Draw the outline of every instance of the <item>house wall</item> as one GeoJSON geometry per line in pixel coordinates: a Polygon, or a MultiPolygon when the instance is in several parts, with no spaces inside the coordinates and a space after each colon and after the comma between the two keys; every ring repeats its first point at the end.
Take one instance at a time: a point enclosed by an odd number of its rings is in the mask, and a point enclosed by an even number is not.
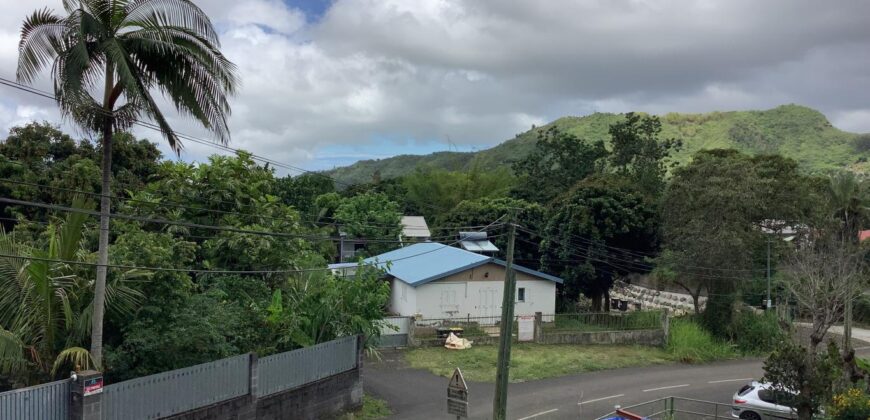
{"type": "MultiPolygon", "coordinates": [[[[467,317],[499,317],[501,312],[504,279],[506,271],[502,266],[495,264],[488,264],[468,270],[416,287],[415,312],[422,314],[424,318],[467,317]]],[[[516,271],[517,288],[525,288],[525,302],[516,302],[515,315],[533,315],[536,311],[548,314],[555,313],[556,283],[516,271]]],[[[400,313],[404,315],[413,315],[413,313],[400,313]]]]}
{"type": "Polygon", "coordinates": [[[415,288],[398,279],[392,278],[391,280],[391,295],[390,312],[398,315],[407,316],[413,316],[417,311],[417,300],[416,298],[417,292],[415,288]]]}

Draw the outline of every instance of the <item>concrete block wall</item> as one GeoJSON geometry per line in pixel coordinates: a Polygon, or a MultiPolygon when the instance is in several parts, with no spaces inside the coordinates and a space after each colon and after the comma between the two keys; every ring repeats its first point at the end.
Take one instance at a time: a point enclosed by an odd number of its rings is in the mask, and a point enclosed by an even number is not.
{"type": "Polygon", "coordinates": [[[207,419],[222,420],[314,420],[336,417],[345,412],[357,409],[362,406],[363,390],[359,367],[357,368],[301,387],[260,398],[254,398],[248,395],[177,415],[167,418],[173,420],[203,420],[207,419]]]}

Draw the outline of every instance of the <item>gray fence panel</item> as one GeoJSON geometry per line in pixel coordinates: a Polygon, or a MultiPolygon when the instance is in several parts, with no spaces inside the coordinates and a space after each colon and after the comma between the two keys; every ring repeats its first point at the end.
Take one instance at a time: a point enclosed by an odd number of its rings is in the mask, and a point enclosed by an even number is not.
{"type": "Polygon", "coordinates": [[[258,396],[264,396],[290,389],[353,369],[357,366],[357,337],[346,337],[312,346],[262,358],[258,362],[258,396]]]}
{"type": "Polygon", "coordinates": [[[0,393],[0,419],[33,420],[67,420],[69,407],[70,379],[0,393]]]}
{"type": "Polygon", "coordinates": [[[383,320],[385,325],[381,327],[380,331],[381,335],[386,335],[407,334],[409,329],[410,317],[385,317],[383,320]]]}
{"type": "Polygon", "coordinates": [[[408,347],[408,334],[392,334],[390,335],[380,335],[377,345],[380,348],[408,347]]]}
{"type": "Polygon", "coordinates": [[[105,386],[102,397],[103,413],[106,420],[120,420],[155,419],[180,413],[226,400],[249,394],[250,355],[245,354],[212,362],[139,378],[111,385],[105,386]]]}
{"type": "Polygon", "coordinates": [[[410,323],[410,317],[386,317],[382,320],[386,323],[381,327],[379,340],[377,342],[377,346],[383,348],[404,347],[408,345],[408,335],[410,323]]]}

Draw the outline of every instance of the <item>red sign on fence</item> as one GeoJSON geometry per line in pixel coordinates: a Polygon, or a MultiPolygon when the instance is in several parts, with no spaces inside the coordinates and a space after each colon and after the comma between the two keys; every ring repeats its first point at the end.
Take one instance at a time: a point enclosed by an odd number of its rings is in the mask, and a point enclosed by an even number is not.
{"type": "Polygon", "coordinates": [[[98,394],[102,392],[103,388],[103,377],[97,377],[84,380],[83,392],[83,396],[88,396],[98,394]]]}

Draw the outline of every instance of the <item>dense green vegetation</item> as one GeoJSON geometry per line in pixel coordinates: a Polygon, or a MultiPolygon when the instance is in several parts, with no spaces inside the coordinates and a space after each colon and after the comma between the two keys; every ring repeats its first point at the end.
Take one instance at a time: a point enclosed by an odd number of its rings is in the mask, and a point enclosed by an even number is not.
{"type": "MultiPolygon", "coordinates": [[[[685,165],[699,150],[722,149],[733,149],[749,154],[778,154],[793,159],[806,171],[823,171],[848,168],[866,169],[870,141],[867,136],[842,131],[832,126],[825,116],[812,109],[796,105],[787,105],[764,111],[738,111],[701,114],[667,114],[661,117],[662,128],[661,137],[682,140],[682,149],[673,155],[673,162],[685,165]]],[[[405,155],[387,159],[363,161],[327,172],[342,182],[351,184],[369,181],[377,170],[384,179],[407,175],[419,167],[431,167],[449,170],[463,170],[475,165],[488,170],[501,166],[505,166],[532,153],[540,133],[553,127],[581,139],[610,142],[609,130],[611,125],[622,120],[624,116],[619,114],[598,113],[582,117],[563,117],[543,126],[534,128],[490,149],[472,153],[442,152],[424,156],[405,155]]]]}
{"type": "MultiPolygon", "coordinates": [[[[152,144],[121,132],[114,138],[112,182],[119,194],[111,200],[119,216],[112,224],[104,367],[112,382],[252,351],[267,355],[352,334],[377,335],[390,293],[378,270],[361,268],[354,282],[336,278],[323,268],[337,259],[337,241],[358,240],[360,258],[399,247],[400,215],[425,214],[436,240],[449,243],[458,232],[486,226],[503,259],[506,247],[505,216],[514,213],[517,223],[516,262],[562,277],[565,283],[558,288],[558,311],[606,311],[609,291],[616,280],[629,281],[644,275],[663,287],[686,289],[697,300],[706,295],[706,307],[691,319],[674,319],[668,349],[622,349],[602,359],[583,349],[546,358],[547,346],[514,353],[521,380],[604,368],[676,361],[695,363],[747,355],[766,355],[789,337],[775,314],[758,316],[747,305],[758,306],[765,293],[766,230],[813,226],[812,234],[831,231],[840,242],[853,244],[855,230],[867,224],[866,183],[854,175],[821,176],[807,173],[793,160],[776,155],[753,156],[736,150],[707,150],[696,153],[690,163],[671,167],[682,142],[664,137],[664,125],[655,117],[629,114],[609,127],[610,142],[589,141],[551,127],[542,133],[530,153],[507,168],[486,171],[479,163],[460,172],[426,167],[399,178],[372,177],[371,181],[341,189],[320,174],[281,178],[243,151],[234,156],[213,156],[199,165],[163,160],[152,144]]],[[[14,128],[0,147],[0,195],[61,207],[3,204],[4,250],[24,258],[6,260],[24,266],[0,272],[7,291],[0,295],[2,378],[7,387],[45,381],[71,366],[92,364],[87,351],[91,289],[97,245],[96,199],[99,146],[86,140],[76,141],[45,123],[14,128]],[[45,311],[22,311],[26,299],[8,291],[28,284],[43,285],[75,299],[44,301],[59,315],[44,318],[45,311]],[[78,230],[75,248],[51,246],[69,236],[66,230],[78,230]],[[26,328],[41,325],[63,339],[49,339],[26,328]],[[39,255],[63,264],[40,264],[39,255]],[[83,207],[88,213],[71,211],[68,207],[83,207]]],[[[771,241],[773,294],[785,306],[788,286],[808,276],[787,270],[797,242],[771,241]]],[[[446,367],[444,355],[457,354],[485,381],[492,368],[485,348],[468,352],[420,354],[446,367]]],[[[830,319],[842,316],[842,300],[831,303],[830,319]]],[[[587,328],[564,322],[561,328],[587,328]]],[[[867,312],[859,299],[856,313],[867,312]]],[[[781,366],[797,361],[787,357],[781,366]]]]}
{"type": "MultiPolygon", "coordinates": [[[[115,212],[126,217],[113,220],[108,278],[104,370],[112,382],[201,363],[251,351],[266,355],[354,334],[375,335],[390,291],[376,270],[362,269],[354,283],[334,278],[324,267],[335,254],[336,225],[309,219],[295,208],[308,203],[306,188],[294,188],[299,180],[278,179],[272,170],[257,164],[245,152],[233,157],[217,156],[197,165],[163,160],[152,144],[119,133],[113,153],[117,154],[114,182],[121,193],[113,199],[115,212]],[[138,158],[128,152],[139,149],[138,158]]],[[[0,375],[3,387],[37,383],[66,374],[71,368],[92,365],[87,349],[91,321],[98,229],[95,198],[100,186],[89,176],[70,176],[69,167],[77,167],[90,174],[98,167],[98,147],[86,140],[74,141],[50,125],[34,124],[13,129],[6,141],[0,144],[0,196],[60,206],[52,209],[26,205],[4,206],[0,252],[22,258],[0,258],[0,375]]],[[[347,225],[365,226],[385,208],[397,208],[397,204],[364,196],[337,198],[339,213],[347,225]],[[374,201],[380,209],[374,213],[352,210],[374,201]]],[[[394,242],[398,213],[394,211],[392,220],[376,220],[394,242]]]]}

